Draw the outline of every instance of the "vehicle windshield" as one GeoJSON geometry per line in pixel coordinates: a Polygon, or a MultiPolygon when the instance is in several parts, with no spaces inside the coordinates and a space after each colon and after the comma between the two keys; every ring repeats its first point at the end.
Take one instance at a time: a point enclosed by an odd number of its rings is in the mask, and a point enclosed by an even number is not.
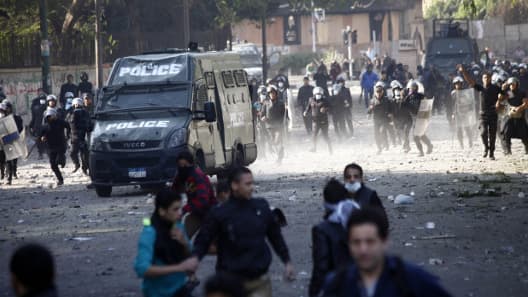
{"type": "Polygon", "coordinates": [[[244,68],[255,67],[261,67],[262,65],[262,61],[260,60],[260,56],[256,55],[240,55],[241,63],[244,68]]]}
{"type": "Polygon", "coordinates": [[[471,54],[471,45],[469,41],[465,39],[443,39],[434,41],[430,48],[430,53],[435,55],[458,54],[471,54]]]}
{"type": "Polygon", "coordinates": [[[129,88],[115,91],[104,95],[97,108],[97,112],[102,112],[123,110],[141,108],[153,108],[157,107],[164,108],[189,108],[189,86],[151,86],[153,87],[129,88]]]}
{"type": "Polygon", "coordinates": [[[458,64],[468,64],[472,62],[472,59],[470,55],[435,55],[433,60],[432,58],[430,62],[436,66],[437,68],[454,70],[458,64]]]}

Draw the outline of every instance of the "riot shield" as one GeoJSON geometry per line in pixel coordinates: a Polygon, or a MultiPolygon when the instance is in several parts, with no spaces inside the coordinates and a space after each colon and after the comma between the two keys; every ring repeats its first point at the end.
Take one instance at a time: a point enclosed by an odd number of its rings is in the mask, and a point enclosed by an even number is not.
{"type": "Polygon", "coordinates": [[[461,128],[470,127],[474,127],[476,124],[475,101],[475,92],[471,89],[461,90],[456,92],[456,97],[457,103],[456,101],[457,108],[455,118],[457,127],[461,128]]]}
{"type": "Polygon", "coordinates": [[[434,101],[434,97],[430,99],[425,99],[421,100],[420,105],[420,106],[416,119],[414,127],[414,136],[421,136],[425,135],[425,133],[430,123],[431,116],[432,114],[432,110],[434,101]]]}
{"type": "Polygon", "coordinates": [[[27,156],[28,152],[23,131],[19,134],[16,124],[12,115],[8,115],[10,116],[0,118],[0,144],[6,156],[6,160],[11,160],[27,156]]]}

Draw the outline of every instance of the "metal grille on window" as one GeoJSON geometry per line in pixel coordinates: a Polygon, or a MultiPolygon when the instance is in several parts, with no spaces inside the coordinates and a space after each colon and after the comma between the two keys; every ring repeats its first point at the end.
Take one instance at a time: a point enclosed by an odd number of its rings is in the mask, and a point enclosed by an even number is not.
{"type": "Polygon", "coordinates": [[[235,80],[238,87],[246,86],[247,85],[246,80],[246,75],[245,71],[241,70],[238,70],[234,71],[235,80]]]}
{"type": "Polygon", "coordinates": [[[224,85],[226,88],[230,88],[235,87],[235,84],[232,73],[231,71],[224,71],[223,73],[222,71],[223,82],[224,80],[224,85]]]}

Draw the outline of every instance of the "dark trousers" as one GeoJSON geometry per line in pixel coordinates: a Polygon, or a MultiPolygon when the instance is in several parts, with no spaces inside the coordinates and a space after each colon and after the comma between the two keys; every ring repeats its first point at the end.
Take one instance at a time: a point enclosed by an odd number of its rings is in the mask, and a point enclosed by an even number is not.
{"type": "Polygon", "coordinates": [[[317,139],[319,132],[321,132],[324,140],[327,142],[328,148],[330,152],[332,152],[331,141],[330,143],[329,134],[329,126],[327,122],[319,123],[318,122],[314,122],[313,143],[314,146],[313,149],[315,151],[317,147],[317,139]]]}
{"type": "Polygon", "coordinates": [[[423,153],[423,149],[422,142],[428,146],[429,150],[432,149],[432,144],[428,137],[425,135],[421,136],[414,136],[414,140],[417,147],[420,153],[423,153]]]}
{"type": "Polygon", "coordinates": [[[42,142],[40,138],[37,138],[36,141],[37,150],[40,158],[41,157],[43,156],[43,155],[46,151],[46,144],[43,142],[42,142]]]}
{"type": "Polygon", "coordinates": [[[57,151],[59,150],[51,150],[48,152],[51,168],[54,173],[59,181],[63,181],[63,177],[59,168],[60,164],[63,168],[64,166],[66,157],[65,155],[65,151],[63,150],[57,151]]]}
{"type": "Polygon", "coordinates": [[[388,138],[387,123],[381,120],[374,120],[374,131],[375,141],[378,148],[378,152],[380,152],[384,149],[388,149],[389,145],[388,144],[388,138]]]}
{"type": "Polygon", "coordinates": [[[1,178],[3,179],[5,177],[6,163],[6,156],[3,150],[0,150],[0,170],[1,178]]]}
{"type": "Polygon", "coordinates": [[[310,115],[306,115],[308,116],[303,117],[305,128],[308,134],[311,135],[313,131],[312,125],[313,125],[312,121],[313,123],[312,116],[310,115]]]}
{"type": "Polygon", "coordinates": [[[14,160],[7,161],[6,163],[7,175],[7,179],[9,183],[10,181],[11,183],[13,176],[17,176],[17,159],[12,159],[14,160]]]}
{"type": "Polygon", "coordinates": [[[493,154],[495,150],[497,131],[498,126],[497,125],[497,119],[489,119],[481,118],[479,128],[481,130],[481,134],[482,142],[486,151],[491,151],[489,152],[493,154]]]}
{"type": "Polygon", "coordinates": [[[332,117],[334,127],[336,135],[339,137],[345,136],[346,132],[346,129],[344,115],[343,113],[335,113],[337,114],[333,114],[332,117]]]}
{"type": "Polygon", "coordinates": [[[372,99],[374,91],[373,88],[371,89],[365,89],[363,90],[363,94],[365,106],[368,110],[368,108],[370,104],[370,100],[372,99]]]}
{"type": "Polygon", "coordinates": [[[72,144],[70,156],[72,160],[76,167],[78,167],[82,164],[82,169],[87,171],[89,162],[88,157],[88,149],[87,144],[85,141],[79,140],[72,140],[72,144]],[[80,162],[79,159],[79,154],[80,156],[80,162]]]}

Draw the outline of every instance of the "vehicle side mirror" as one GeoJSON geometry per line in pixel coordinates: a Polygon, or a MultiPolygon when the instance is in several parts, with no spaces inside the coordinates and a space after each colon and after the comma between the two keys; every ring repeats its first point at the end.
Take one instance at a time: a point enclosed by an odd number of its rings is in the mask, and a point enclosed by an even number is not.
{"type": "Polygon", "coordinates": [[[204,105],[204,110],[205,118],[206,122],[210,123],[216,121],[216,111],[215,104],[212,102],[206,102],[204,105]]]}

